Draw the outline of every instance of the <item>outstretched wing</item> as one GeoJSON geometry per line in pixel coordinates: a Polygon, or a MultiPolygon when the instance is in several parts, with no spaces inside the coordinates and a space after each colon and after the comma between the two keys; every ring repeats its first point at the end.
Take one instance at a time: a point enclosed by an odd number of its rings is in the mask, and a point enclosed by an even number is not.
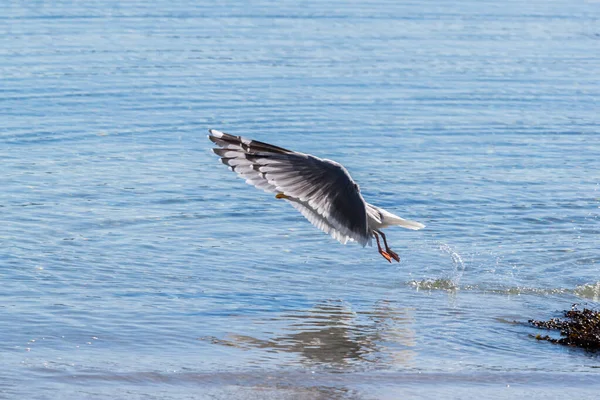
{"type": "Polygon", "coordinates": [[[265,143],[227,134],[216,130],[209,130],[209,139],[220,147],[213,150],[229,168],[247,180],[246,182],[266,191],[274,193],[282,193],[289,197],[288,201],[297,209],[314,225],[342,243],[353,240],[364,246],[370,242],[370,236],[368,231],[366,206],[357,186],[347,171],[341,164],[310,155],[292,151],[265,143]]]}

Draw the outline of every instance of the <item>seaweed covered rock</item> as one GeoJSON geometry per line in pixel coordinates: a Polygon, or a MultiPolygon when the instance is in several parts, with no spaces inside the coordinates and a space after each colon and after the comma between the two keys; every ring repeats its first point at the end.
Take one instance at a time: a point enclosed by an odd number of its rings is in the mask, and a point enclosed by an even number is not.
{"type": "Polygon", "coordinates": [[[564,318],[554,318],[547,321],[529,320],[529,323],[538,328],[552,330],[559,330],[561,337],[557,339],[549,336],[536,335],[536,339],[543,340],[564,345],[575,346],[594,351],[600,350],[600,311],[584,308],[582,310],[578,309],[578,305],[573,305],[571,310],[564,311],[564,318]]]}

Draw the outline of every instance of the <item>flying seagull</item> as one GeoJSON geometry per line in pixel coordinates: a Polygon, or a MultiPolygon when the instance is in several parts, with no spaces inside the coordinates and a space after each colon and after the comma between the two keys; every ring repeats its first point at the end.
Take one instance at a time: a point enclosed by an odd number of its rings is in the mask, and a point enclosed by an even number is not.
{"type": "Polygon", "coordinates": [[[252,185],[267,192],[275,193],[277,199],[284,199],[305,216],[311,223],[343,244],[354,240],[363,246],[370,245],[373,236],[376,240],[379,252],[389,263],[393,259],[399,262],[400,258],[388,245],[385,234],[380,229],[396,225],[413,230],[425,228],[422,223],[406,220],[383,209],[365,202],[357,185],[343,166],[337,162],[286,149],[262,142],[210,129],[208,138],[219,147],[212,150],[220,157],[222,162],[252,185]],[[381,247],[379,235],[383,238],[385,250],[381,247]]]}

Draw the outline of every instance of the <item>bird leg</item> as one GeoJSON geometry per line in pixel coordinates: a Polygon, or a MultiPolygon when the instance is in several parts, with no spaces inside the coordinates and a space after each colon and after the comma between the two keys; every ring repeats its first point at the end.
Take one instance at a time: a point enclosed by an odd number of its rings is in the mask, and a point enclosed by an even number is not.
{"type": "Polygon", "coordinates": [[[281,193],[277,193],[275,197],[278,199],[289,199],[289,196],[285,195],[286,194],[279,192],[281,193]]]}
{"type": "Polygon", "coordinates": [[[372,233],[376,240],[378,247],[379,252],[387,261],[391,263],[391,256],[387,252],[383,250],[380,244],[379,238],[376,232],[374,230],[372,233]]]}
{"type": "Polygon", "coordinates": [[[390,249],[387,243],[386,237],[384,233],[383,232],[378,230],[377,232],[381,235],[385,245],[386,251],[392,258],[398,262],[400,262],[400,258],[397,253],[396,253],[390,249]]]}

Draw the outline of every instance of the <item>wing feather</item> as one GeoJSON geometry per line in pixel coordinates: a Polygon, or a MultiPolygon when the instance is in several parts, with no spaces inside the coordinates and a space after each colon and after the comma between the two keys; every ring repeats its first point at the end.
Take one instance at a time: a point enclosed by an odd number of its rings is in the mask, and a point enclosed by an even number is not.
{"type": "Polygon", "coordinates": [[[289,150],[262,142],[228,134],[214,130],[209,130],[209,139],[220,147],[212,150],[221,157],[221,161],[245,179],[248,183],[268,192],[277,193],[281,192],[290,197],[289,202],[313,224],[342,243],[352,240],[356,241],[364,246],[370,242],[370,235],[368,229],[366,204],[358,188],[345,168],[340,163],[289,150]]]}

